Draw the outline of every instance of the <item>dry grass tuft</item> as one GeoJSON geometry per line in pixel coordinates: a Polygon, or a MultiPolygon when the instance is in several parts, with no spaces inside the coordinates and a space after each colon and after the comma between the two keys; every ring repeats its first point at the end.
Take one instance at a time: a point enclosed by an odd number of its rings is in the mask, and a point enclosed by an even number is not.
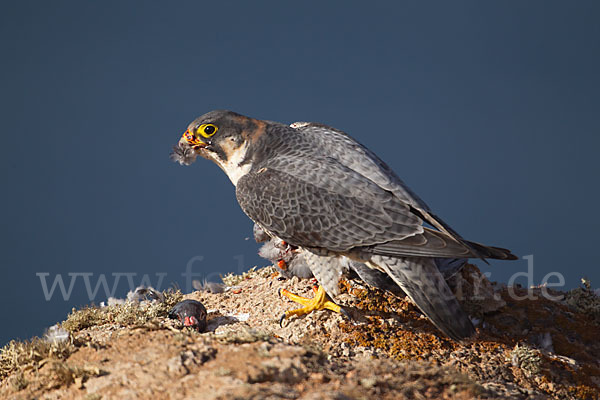
{"type": "Polygon", "coordinates": [[[225,285],[230,287],[238,285],[241,282],[247,279],[250,279],[254,277],[261,277],[265,278],[268,277],[277,271],[275,267],[271,266],[265,267],[258,269],[258,267],[254,266],[247,271],[242,273],[241,275],[237,275],[233,273],[229,273],[224,276],[220,275],[221,279],[225,285]]]}
{"type": "Polygon", "coordinates": [[[73,309],[66,320],[60,325],[69,332],[74,333],[89,327],[103,325],[108,323],[131,327],[139,327],[153,322],[157,319],[166,317],[171,308],[183,299],[183,294],[179,291],[168,290],[163,292],[164,302],[127,302],[100,308],[96,307],[87,307],[80,310],[73,309]]]}
{"type": "Polygon", "coordinates": [[[20,371],[19,370],[12,378],[11,376],[10,382],[11,386],[14,391],[19,391],[24,389],[29,385],[29,381],[25,378],[24,374],[20,371]]]}
{"type": "Polygon", "coordinates": [[[46,387],[50,389],[66,386],[69,386],[75,383],[78,388],[83,388],[86,381],[91,377],[103,375],[105,373],[96,367],[83,367],[73,366],[65,362],[55,361],[50,365],[46,376],[48,380],[46,387]]]}
{"type": "Polygon", "coordinates": [[[35,337],[27,341],[11,341],[0,350],[0,378],[4,378],[16,371],[27,369],[38,369],[46,360],[64,360],[76,349],[70,341],[63,341],[49,342],[39,338],[35,337]]]}
{"type": "MultiPolygon", "coordinates": [[[[83,376],[88,376],[90,372],[63,365],[63,361],[67,359],[76,349],[72,339],[66,340],[45,340],[34,336],[31,340],[23,341],[11,341],[0,350],[0,379],[5,378],[14,373],[32,369],[37,370],[47,363],[51,361],[55,378],[52,382],[70,382],[83,376]]],[[[180,291],[169,290],[164,292],[164,302],[130,302],[101,308],[95,307],[87,307],[80,310],[73,309],[66,320],[60,326],[72,334],[89,327],[111,323],[129,327],[136,327],[148,325],[154,323],[159,324],[158,318],[165,318],[172,307],[184,298],[180,291]]],[[[14,389],[20,389],[27,387],[27,381],[21,373],[11,380],[14,389]]]]}

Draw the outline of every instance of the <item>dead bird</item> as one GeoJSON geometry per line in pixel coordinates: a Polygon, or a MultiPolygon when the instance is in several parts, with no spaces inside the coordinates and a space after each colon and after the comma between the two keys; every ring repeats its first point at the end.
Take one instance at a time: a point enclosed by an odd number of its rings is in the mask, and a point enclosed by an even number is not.
{"type": "Polygon", "coordinates": [[[203,332],[206,328],[207,324],[207,311],[203,304],[198,301],[187,299],[176,304],[168,314],[169,318],[176,319],[183,323],[183,325],[197,329],[199,332],[203,332]]]}
{"type": "MultiPolygon", "coordinates": [[[[313,275],[304,258],[297,248],[277,238],[270,238],[256,223],[253,228],[253,235],[257,243],[264,243],[257,253],[262,257],[270,261],[278,268],[281,275],[285,278],[290,278],[294,276],[304,279],[312,278],[313,275]]],[[[347,278],[360,280],[373,287],[389,292],[398,296],[403,296],[405,295],[401,288],[386,274],[378,270],[367,267],[364,263],[345,258],[344,266],[347,273],[347,278]]],[[[443,275],[446,280],[461,270],[468,259],[456,259],[434,258],[435,264],[443,275]]]]}

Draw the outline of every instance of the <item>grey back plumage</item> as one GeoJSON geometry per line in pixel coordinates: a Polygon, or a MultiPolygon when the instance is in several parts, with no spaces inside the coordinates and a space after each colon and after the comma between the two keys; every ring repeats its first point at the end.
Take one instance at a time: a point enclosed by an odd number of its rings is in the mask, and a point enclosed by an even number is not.
{"type": "Polygon", "coordinates": [[[392,192],[396,196],[408,204],[423,210],[429,210],[427,204],[413,192],[389,166],[370,150],[352,138],[344,132],[320,123],[297,122],[290,125],[303,134],[309,136],[316,144],[317,149],[325,156],[333,154],[340,163],[362,175],[384,189],[392,192]]]}
{"type": "MultiPolygon", "coordinates": [[[[303,134],[311,137],[319,146],[320,151],[324,154],[334,154],[339,162],[367,178],[385,190],[388,190],[411,207],[413,212],[428,223],[452,237],[457,244],[461,244],[477,257],[484,259],[493,256],[488,252],[479,253],[483,248],[477,246],[473,247],[470,242],[466,241],[444,221],[430,210],[429,206],[406,185],[391,168],[374,153],[342,131],[336,129],[320,123],[297,122],[290,125],[303,134]]],[[[501,259],[510,258],[505,255],[500,255],[501,259]]]]}

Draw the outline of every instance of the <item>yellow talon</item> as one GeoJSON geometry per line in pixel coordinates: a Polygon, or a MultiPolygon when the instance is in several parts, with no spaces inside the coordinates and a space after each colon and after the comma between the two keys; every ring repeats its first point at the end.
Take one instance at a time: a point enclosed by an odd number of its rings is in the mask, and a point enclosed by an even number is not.
{"type": "Polygon", "coordinates": [[[322,286],[317,287],[319,288],[313,287],[315,295],[312,299],[306,298],[292,293],[284,289],[281,290],[280,293],[291,300],[304,306],[298,309],[291,310],[284,313],[280,320],[280,326],[283,322],[283,320],[292,316],[300,316],[308,314],[314,311],[326,309],[347,315],[341,307],[330,300],[322,286]]]}

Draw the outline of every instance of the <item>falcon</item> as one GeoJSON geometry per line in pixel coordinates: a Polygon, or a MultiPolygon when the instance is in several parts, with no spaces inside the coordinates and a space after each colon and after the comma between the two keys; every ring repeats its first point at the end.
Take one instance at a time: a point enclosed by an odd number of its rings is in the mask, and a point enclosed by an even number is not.
{"type": "Polygon", "coordinates": [[[342,131],[319,123],[297,122],[290,125],[250,118],[231,111],[217,110],[205,114],[194,120],[183,134],[172,154],[173,159],[184,165],[189,165],[199,156],[215,162],[227,175],[235,187],[236,197],[243,211],[269,236],[296,247],[320,285],[313,299],[306,299],[293,295],[289,297],[305,306],[300,309],[288,311],[285,318],[325,308],[340,312],[340,307],[327,298],[338,295],[339,281],[347,269],[349,261],[361,263],[390,277],[440,331],[457,342],[476,333],[473,324],[456,299],[436,265],[435,258],[461,259],[470,258],[517,259],[509,250],[488,246],[465,240],[438,216],[374,153],[342,131]]]}

